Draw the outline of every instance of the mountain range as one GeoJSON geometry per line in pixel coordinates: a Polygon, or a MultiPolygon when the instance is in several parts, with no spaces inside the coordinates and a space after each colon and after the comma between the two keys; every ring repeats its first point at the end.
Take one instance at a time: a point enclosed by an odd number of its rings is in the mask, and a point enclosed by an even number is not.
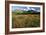
{"type": "Polygon", "coordinates": [[[35,9],[27,10],[17,9],[13,11],[16,13],[21,13],[25,14],[23,13],[28,14],[28,13],[31,14],[39,14],[41,13],[34,10],[35,9]]]}

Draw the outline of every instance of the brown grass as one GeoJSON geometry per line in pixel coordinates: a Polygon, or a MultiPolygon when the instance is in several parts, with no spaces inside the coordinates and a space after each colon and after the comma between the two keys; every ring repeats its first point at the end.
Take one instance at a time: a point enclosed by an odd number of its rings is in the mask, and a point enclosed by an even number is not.
{"type": "Polygon", "coordinates": [[[40,25],[40,15],[38,14],[34,14],[22,15],[17,15],[13,14],[12,17],[12,27],[15,28],[21,28],[32,27],[39,27],[40,25]]]}

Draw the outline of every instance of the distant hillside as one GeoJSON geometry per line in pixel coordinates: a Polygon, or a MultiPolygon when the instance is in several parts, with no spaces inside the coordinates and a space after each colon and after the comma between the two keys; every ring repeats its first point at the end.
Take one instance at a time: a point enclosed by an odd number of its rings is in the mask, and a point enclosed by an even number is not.
{"type": "Polygon", "coordinates": [[[33,10],[28,10],[27,12],[34,14],[39,14],[41,13],[33,10]]]}
{"type": "Polygon", "coordinates": [[[39,14],[41,13],[33,10],[23,11],[25,10],[23,10],[14,10],[13,12],[16,14],[39,14]]]}

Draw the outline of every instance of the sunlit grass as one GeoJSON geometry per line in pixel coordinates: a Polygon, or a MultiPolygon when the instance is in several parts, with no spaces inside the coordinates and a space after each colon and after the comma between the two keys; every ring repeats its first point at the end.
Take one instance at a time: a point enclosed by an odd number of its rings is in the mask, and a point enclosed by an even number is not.
{"type": "Polygon", "coordinates": [[[32,27],[39,27],[40,25],[40,15],[38,14],[33,14],[21,15],[23,14],[19,15],[12,14],[12,27],[15,28],[21,28],[32,27]]]}

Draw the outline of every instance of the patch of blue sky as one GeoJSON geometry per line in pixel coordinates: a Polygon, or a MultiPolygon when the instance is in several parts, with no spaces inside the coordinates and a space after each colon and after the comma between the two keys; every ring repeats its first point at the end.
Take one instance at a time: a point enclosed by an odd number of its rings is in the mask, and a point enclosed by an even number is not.
{"type": "Polygon", "coordinates": [[[30,7],[18,6],[12,6],[12,9],[13,11],[17,9],[22,10],[28,11],[29,10],[33,10],[39,12],[40,12],[40,7],[30,7]]]}

